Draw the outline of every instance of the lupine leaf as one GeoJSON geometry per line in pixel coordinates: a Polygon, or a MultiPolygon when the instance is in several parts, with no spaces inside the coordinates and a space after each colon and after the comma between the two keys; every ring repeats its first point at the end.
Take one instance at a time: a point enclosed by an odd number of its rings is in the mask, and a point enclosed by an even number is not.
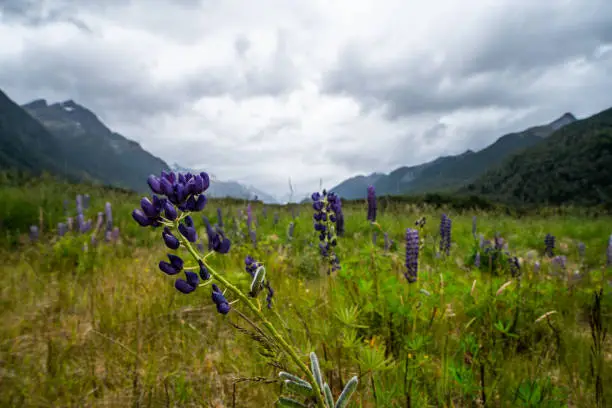
{"type": "Polygon", "coordinates": [[[277,406],[281,407],[298,408],[307,408],[307,406],[298,401],[297,401],[293,399],[284,397],[280,397],[277,402],[277,406]]]}
{"type": "Polygon", "coordinates": [[[341,394],[338,399],[336,403],[335,408],[343,408],[347,406],[350,398],[356,389],[358,382],[356,375],[349,380],[341,394]]]}
{"type": "Polygon", "coordinates": [[[284,382],[288,389],[293,392],[304,396],[312,396],[313,394],[313,389],[311,385],[303,383],[304,382],[297,382],[290,380],[285,380],[284,382]]]}
{"type": "Polygon", "coordinates": [[[290,380],[294,382],[301,383],[302,383],[306,385],[311,386],[311,384],[304,380],[300,378],[299,377],[284,371],[280,371],[282,372],[279,372],[279,377],[284,380],[290,380]]]}
{"type": "Polygon", "coordinates": [[[329,408],[334,408],[334,402],[332,393],[330,388],[328,384],[326,383],[325,383],[323,388],[326,402],[329,408]]]}
{"type": "Polygon", "coordinates": [[[315,353],[311,351],[310,355],[311,365],[311,370],[319,388],[319,389],[323,389],[322,377],[321,373],[318,359],[315,353]]]}
{"type": "Polygon", "coordinates": [[[264,287],[263,283],[265,279],[266,271],[264,265],[257,268],[254,274],[254,277],[251,284],[250,291],[250,296],[255,297],[259,294],[264,287]]]}

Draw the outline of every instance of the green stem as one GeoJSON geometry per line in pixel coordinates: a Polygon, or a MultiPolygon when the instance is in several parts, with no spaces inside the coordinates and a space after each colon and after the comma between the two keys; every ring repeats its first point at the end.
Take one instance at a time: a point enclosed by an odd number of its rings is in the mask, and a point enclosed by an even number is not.
{"type": "Polygon", "coordinates": [[[182,243],[189,252],[195,259],[203,262],[207,268],[211,276],[218,281],[233,293],[237,297],[246,304],[249,309],[260,319],[262,323],[268,330],[272,336],[279,344],[284,351],[287,352],[296,365],[304,372],[313,388],[317,402],[318,408],[326,408],[320,388],[316,381],[313,374],[301,360],[295,351],[277,331],[272,324],[268,321],[260,310],[250,301],[246,295],[203,261],[205,259],[197,253],[189,241],[188,241],[181,235],[179,235],[182,243]]]}

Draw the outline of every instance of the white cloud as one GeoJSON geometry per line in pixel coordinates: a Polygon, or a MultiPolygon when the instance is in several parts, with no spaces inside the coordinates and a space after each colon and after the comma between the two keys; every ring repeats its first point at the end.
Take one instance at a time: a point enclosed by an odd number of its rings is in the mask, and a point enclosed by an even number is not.
{"type": "Polygon", "coordinates": [[[289,176],[300,193],[318,189],[320,177],[328,188],[354,174],[389,170],[401,165],[411,165],[440,156],[483,147],[504,133],[552,120],[566,111],[585,116],[611,106],[612,66],[612,4],[604,0],[527,1],[491,0],[374,1],[264,0],[253,3],[235,0],[216,2],[206,0],[105,2],[49,1],[44,8],[36,2],[16,0],[0,4],[0,88],[21,104],[40,97],[52,100],[73,99],[95,112],[112,129],[140,142],[146,149],[168,161],[191,167],[204,167],[220,177],[244,181],[278,195],[287,192],[289,176]]]}

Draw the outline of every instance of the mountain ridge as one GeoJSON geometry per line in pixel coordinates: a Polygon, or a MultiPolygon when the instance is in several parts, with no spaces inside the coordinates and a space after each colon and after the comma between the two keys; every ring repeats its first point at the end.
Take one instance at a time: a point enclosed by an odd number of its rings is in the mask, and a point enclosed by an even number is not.
{"type": "MultiPolygon", "coordinates": [[[[522,131],[505,134],[498,138],[492,143],[477,151],[469,149],[458,155],[441,156],[431,161],[412,166],[402,166],[377,178],[372,184],[379,195],[399,195],[407,193],[423,193],[437,191],[451,191],[475,179],[497,165],[506,157],[542,142],[555,131],[575,122],[576,118],[573,114],[566,112],[555,120],[543,125],[532,126],[522,131]]],[[[366,189],[363,185],[363,176],[355,176],[340,183],[331,190],[338,193],[342,197],[346,199],[363,199],[366,195],[366,189]],[[350,180],[359,180],[359,183],[350,180]]]]}

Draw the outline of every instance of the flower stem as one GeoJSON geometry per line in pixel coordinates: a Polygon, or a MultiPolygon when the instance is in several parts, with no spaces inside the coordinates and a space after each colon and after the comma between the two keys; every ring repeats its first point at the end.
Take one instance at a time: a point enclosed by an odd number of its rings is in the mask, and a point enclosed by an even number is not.
{"type": "Polygon", "coordinates": [[[273,338],[278,342],[280,346],[291,358],[298,367],[304,372],[313,388],[317,402],[318,408],[326,408],[319,385],[317,383],[312,373],[301,360],[292,346],[290,346],[287,342],[277,331],[271,323],[267,320],[263,314],[248,298],[244,293],[218,273],[205,262],[203,257],[198,254],[189,242],[181,236],[180,238],[184,246],[196,260],[203,261],[211,276],[218,281],[233,293],[237,297],[246,304],[249,309],[256,315],[267,329],[273,338]]]}

